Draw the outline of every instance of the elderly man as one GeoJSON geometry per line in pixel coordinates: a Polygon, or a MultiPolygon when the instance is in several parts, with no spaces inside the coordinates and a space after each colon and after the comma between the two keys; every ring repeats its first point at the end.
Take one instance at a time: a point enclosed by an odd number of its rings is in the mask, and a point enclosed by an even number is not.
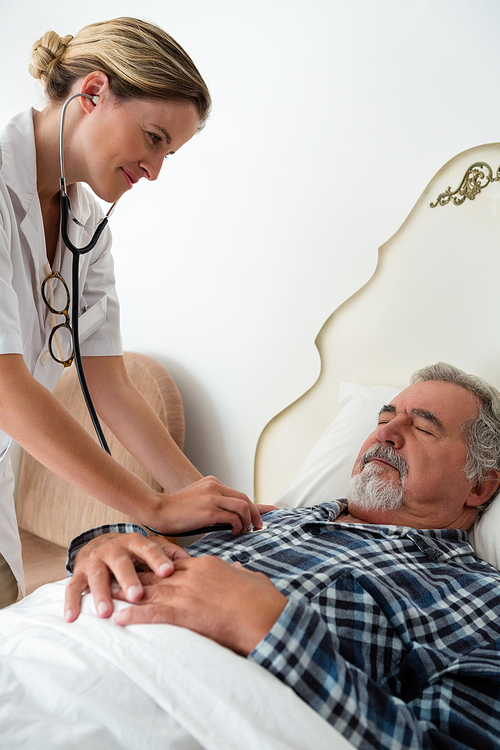
{"type": "Polygon", "coordinates": [[[80,592],[89,582],[103,617],[110,614],[109,577],[112,570],[122,588],[117,595],[139,604],[115,614],[116,623],[163,622],[184,626],[211,638],[262,665],[290,687],[359,748],[499,748],[500,739],[500,572],[475,558],[466,533],[500,487],[500,394],[485,383],[443,363],[417,372],[410,386],[380,410],[378,425],[365,442],[355,463],[347,501],[335,501],[310,508],[273,511],[265,515],[266,529],[235,538],[224,532],[211,533],[185,552],[136,534],[101,536],[82,548],[83,539],[75,540],[70,557],[78,553],[74,576],[68,587],[67,606],[69,621],[78,615],[80,592]],[[131,561],[145,561],[153,572],[137,575],[131,561]]]}

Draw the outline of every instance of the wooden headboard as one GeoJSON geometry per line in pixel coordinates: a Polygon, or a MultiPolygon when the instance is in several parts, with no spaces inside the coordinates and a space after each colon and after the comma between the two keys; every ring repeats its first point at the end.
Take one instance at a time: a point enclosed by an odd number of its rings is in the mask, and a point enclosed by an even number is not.
{"type": "Polygon", "coordinates": [[[263,431],[257,448],[255,471],[255,494],[257,502],[272,503],[279,497],[320,435],[337,413],[339,382],[350,381],[365,385],[385,385],[404,387],[413,371],[425,365],[440,361],[447,361],[465,370],[481,376],[500,389],[500,351],[498,325],[500,321],[500,144],[489,144],[465,151],[448,162],[432,179],[401,228],[379,250],[379,262],[371,280],[330,316],[316,338],[322,364],[319,378],[304,395],[274,418],[263,431]]]}

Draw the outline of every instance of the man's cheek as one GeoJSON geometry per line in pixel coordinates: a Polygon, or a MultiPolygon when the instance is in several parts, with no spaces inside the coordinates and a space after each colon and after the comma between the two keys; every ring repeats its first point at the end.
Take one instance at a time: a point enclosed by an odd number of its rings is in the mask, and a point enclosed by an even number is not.
{"type": "Polygon", "coordinates": [[[366,451],[376,442],[372,434],[365,442],[362,446],[360,450],[357,458],[354,464],[352,472],[352,477],[360,473],[361,473],[361,460],[366,451]]]}

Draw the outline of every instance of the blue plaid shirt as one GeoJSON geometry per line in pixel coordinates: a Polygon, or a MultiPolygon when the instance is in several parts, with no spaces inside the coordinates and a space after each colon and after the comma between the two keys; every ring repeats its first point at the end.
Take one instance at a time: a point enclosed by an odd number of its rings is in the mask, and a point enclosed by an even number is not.
{"type": "MultiPolygon", "coordinates": [[[[213,532],[189,547],[191,555],[215,554],[230,562],[238,560],[248,569],[265,573],[290,601],[277,622],[249,656],[289,686],[358,748],[377,750],[443,749],[498,750],[500,746],[500,572],[475,558],[465,532],[458,530],[420,530],[404,527],[343,523],[335,518],[347,507],[342,501],[309,508],[273,511],[263,517],[267,530],[233,537],[230,532],[213,532]]],[[[90,531],[75,540],[69,550],[69,570],[77,550],[92,537],[102,532],[140,530],[134,526],[116,525],[90,531]]]]}

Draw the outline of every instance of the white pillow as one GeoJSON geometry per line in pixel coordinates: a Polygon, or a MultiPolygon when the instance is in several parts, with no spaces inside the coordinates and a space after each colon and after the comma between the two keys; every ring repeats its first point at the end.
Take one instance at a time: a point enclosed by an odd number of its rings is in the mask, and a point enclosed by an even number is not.
{"type": "MultiPolygon", "coordinates": [[[[353,383],[344,382],[339,385],[339,413],[314,446],[295,477],[276,503],[279,508],[312,506],[324,502],[345,497],[352,469],[362,444],[375,428],[379,411],[382,406],[389,403],[400,391],[394,388],[380,386],[370,387],[361,386],[353,383]]],[[[475,526],[469,537],[477,556],[500,569],[500,496],[475,526]]]]}
{"type": "Polygon", "coordinates": [[[500,570],[500,497],[499,495],[469,533],[469,539],[475,551],[477,557],[488,562],[500,570]]]}

